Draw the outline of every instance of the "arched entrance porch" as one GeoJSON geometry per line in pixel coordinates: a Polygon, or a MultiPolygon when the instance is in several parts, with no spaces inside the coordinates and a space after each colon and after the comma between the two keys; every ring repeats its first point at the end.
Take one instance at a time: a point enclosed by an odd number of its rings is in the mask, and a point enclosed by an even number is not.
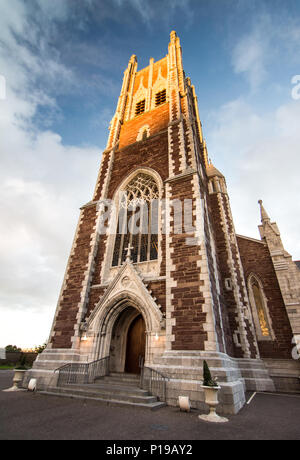
{"type": "Polygon", "coordinates": [[[138,341],[142,342],[143,349],[142,352],[136,352],[136,356],[144,358],[145,363],[150,363],[153,352],[153,339],[160,330],[161,313],[158,309],[153,307],[138,297],[133,293],[123,290],[123,292],[111,297],[110,299],[102,300],[95,309],[87,323],[88,336],[94,337],[90,358],[91,361],[100,359],[110,355],[110,371],[115,372],[124,372],[126,368],[126,356],[128,341],[130,344],[128,350],[132,349],[138,341]],[[138,316],[140,319],[140,327],[138,322],[134,328],[134,321],[138,316]]]}
{"type": "Polygon", "coordinates": [[[116,319],[112,329],[110,348],[109,354],[110,358],[110,372],[125,372],[137,374],[140,372],[140,365],[145,358],[146,348],[146,328],[143,316],[137,309],[131,306],[129,306],[120,313],[116,319]]]}

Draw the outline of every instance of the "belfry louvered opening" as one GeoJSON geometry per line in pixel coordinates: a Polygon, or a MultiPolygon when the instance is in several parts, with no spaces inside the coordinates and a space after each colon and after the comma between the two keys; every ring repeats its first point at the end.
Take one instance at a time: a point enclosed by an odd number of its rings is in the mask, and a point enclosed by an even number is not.
{"type": "Polygon", "coordinates": [[[132,180],[121,194],[118,219],[118,224],[113,255],[112,266],[117,266],[122,264],[126,260],[127,248],[131,247],[131,260],[135,263],[157,260],[158,254],[158,238],[159,192],[157,184],[153,177],[143,173],[138,173],[132,180]]]}
{"type": "Polygon", "coordinates": [[[155,96],[155,105],[157,106],[162,104],[166,102],[166,89],[163,90],[158,92],[155,96]]]}
{"type": "Polygon", "coordinates": [[[144,112],[145,110],[145,99],[144,99],[140,101],[136,104],[135,115],[138,115],[144,112]]]}

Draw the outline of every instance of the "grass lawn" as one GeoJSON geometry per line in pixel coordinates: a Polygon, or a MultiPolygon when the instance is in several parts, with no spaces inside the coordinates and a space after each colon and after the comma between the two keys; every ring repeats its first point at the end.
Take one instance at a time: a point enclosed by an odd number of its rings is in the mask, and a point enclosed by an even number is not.
{"type": "Polygon", "coordinates": [[[10,370],[15,368],[17,366],[15,365],[0,365],[0,370],[10,370]]]}

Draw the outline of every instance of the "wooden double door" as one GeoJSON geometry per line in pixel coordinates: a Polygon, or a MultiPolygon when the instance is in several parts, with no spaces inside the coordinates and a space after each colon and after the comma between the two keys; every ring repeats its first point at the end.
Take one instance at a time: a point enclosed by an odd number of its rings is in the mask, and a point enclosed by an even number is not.
{"type": "Polygon", "coordinates": [[[142,359],[144,362],[145,354],[146,337],[145,334],[145,323],[142,315],[138,315],[133,321],[130,326],[128,331],[126,352],[125,371],[129,373],[140,374],[140,364],[142,359]]]}

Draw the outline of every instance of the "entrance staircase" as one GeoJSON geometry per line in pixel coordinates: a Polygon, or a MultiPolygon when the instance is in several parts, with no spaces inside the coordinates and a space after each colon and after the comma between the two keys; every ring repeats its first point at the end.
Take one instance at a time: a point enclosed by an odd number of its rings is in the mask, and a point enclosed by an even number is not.
{"type": "Polygon", "coordinates": [[[158,400],[157,396],[153,396],[146,390],[139,388],[140,377],[139,375],[124,373],[113,373],[103,377],[96,378],[94,383],[84,384],[79,383],[73,384],[66,384],[61,386],[49,387],[45,391],[41,391],[40,394],[69,397],[90,400],[94,400],[105,403],[109,405],[141,407],[155,410],[165,406],[166,404],[158,400]]]}

